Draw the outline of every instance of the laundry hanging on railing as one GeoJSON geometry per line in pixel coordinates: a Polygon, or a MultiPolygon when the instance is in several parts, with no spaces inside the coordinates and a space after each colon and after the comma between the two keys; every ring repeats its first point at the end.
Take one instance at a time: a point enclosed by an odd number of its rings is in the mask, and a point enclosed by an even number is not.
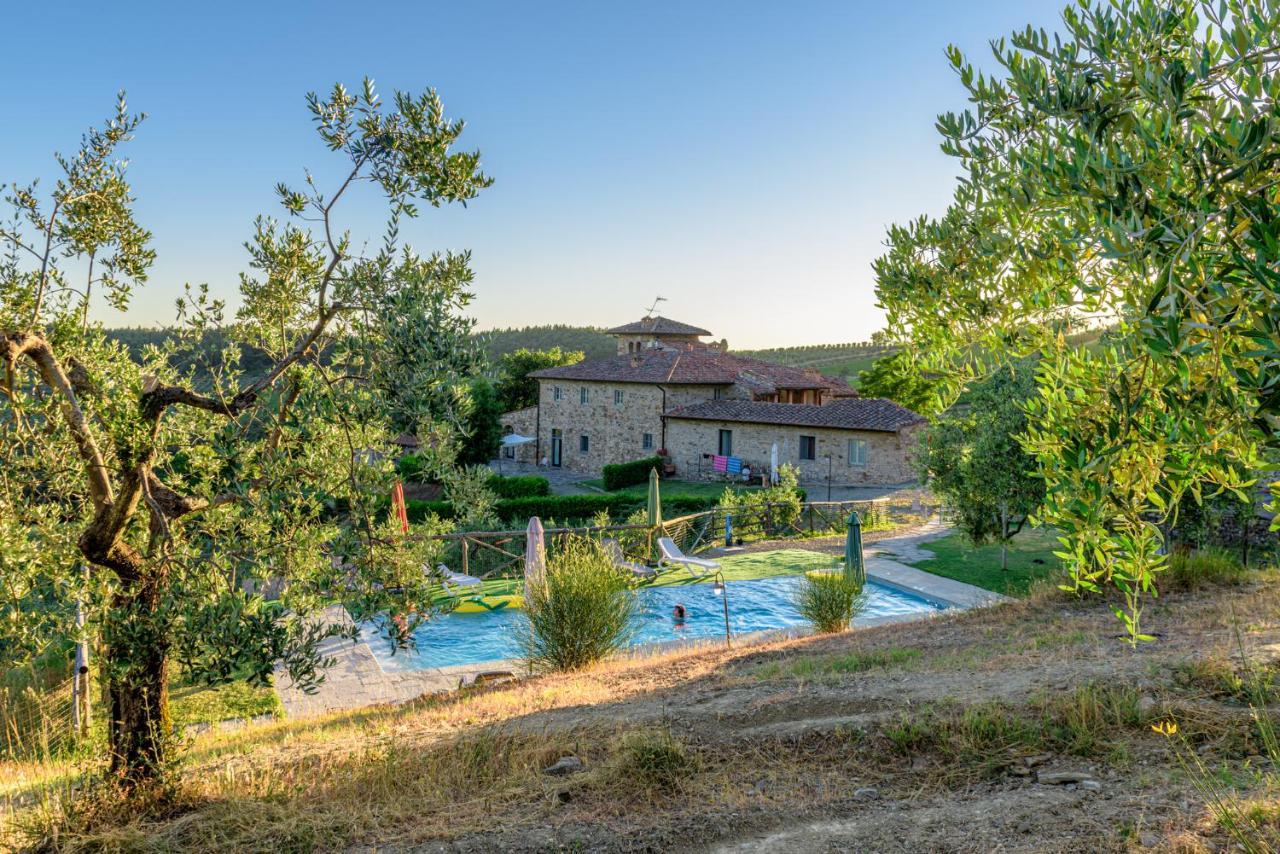
{"type": "Polygon", "coordinates": [[[728,459],[726,456],[718,455],[714,455],[712,459],[713,461],[713,469],[717,472],[727,472],[727,467],[728,459]]]}
{"type": "Polygon", "coordinates": [[[732,474],[741,474],[743,464],[741,459],[736,457],[728,457],[726,464],[726,472],[732,474]]]}

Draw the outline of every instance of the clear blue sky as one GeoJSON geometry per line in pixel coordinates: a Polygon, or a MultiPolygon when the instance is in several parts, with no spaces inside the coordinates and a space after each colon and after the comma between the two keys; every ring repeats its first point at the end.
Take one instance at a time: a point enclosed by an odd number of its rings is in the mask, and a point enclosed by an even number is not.
{"type": "MultiPolygon", "coordinates": [[[[1063,0],[1023,0],[896,2],[457,3],[415,2],[93,3],[14,2],[6,9],[0,65],[0,182],[53,176],[51,152],[73,150],[83,129],[109,115],[116,90],[126,88],[131,107],[150,115],[128,150],[141,219],[154,233],[159,258],[151,280],[124,316],[104,308],[97,315],[110,324],[165,324],[184,282],[203,282],[233,301],[254,214],[274,211],[271,187],[279,180],[297,182],[305,166],[324,176],[337,165],[310,131],[303,93],[372,75],[381,90],[438,88],[451,115],[467,119],[466,146],[479,148],[496,183],[468,208],[426,213],[405,235],[418,250],[470,248],[477,275],[475,313],[482,327],[552,323],[612,325],[635,319],[660,294],[666,315],[704,326],[736,347],[861,340],[881,326],[871,268],[889,223],[945,209],[956,168],[938,149],[935,114],[964,107],[963,94],[943,55],[950,42],[990,67],[988,40],[1030,23],[1055,30],[1063,0]]],[[[381,221],[369,198],[342,214],[356,235],[373,235],[381,221]]]]}

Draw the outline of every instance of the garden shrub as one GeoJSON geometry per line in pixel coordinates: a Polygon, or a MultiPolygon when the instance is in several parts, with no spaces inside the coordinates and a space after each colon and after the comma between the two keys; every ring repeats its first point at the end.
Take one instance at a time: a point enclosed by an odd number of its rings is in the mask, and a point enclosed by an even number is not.
{"type": "Polygon", "coordinates": [[[648,481],[650,470],[656,469],[660,470],[663,463],[662,457],[654,456],[624,463],[605,465],[602,470],[603,487],[610,492],[648,481]]]}
{"type": "Polygon", "coordinates": [[[489,481],[489,487],[496,496],[501,499],[547,496],[551,495],[550,483],[547,478],[535,475],[525,476],[504,476],[493,474],[489,481]]]}
{"type": "Polygon", "coordinates": [[[796,598],[796,607],[818,633],[831,633],[845,631],[861,607],[862,586],[847,580],[841,572],[835,571],[828,572],[818,571],[804,574],[796,598]]]}
{"type": "Polygon", "coordinates": [[[631,636],[631,623],[637,607],[628,579],[619,573],[600,544],[591,538],[572,537],[549,557],[543,583],[531,585],[526,593],[524,612],[527,620],[517,634],[526,660],[533,669],[565,671],[577,670],[597,662],[624,646],[631,636]]]}
{"type": "Polygon", "coordinates": [[[518,522],[536,515],[544,521],[551,518],[566,520],[589,520],[602,510],[617,518],[628,512],[639,503],[635,497],[623,495],[582,494],[578,495],[547,496],[505,499],[496,503],[496,512],[506,522],[518,522]]]}
{"type": "Polygon", "coordinates": [[[801,513],[805,492],[798,487],[798,468],[789,464],[785,464],[779,467],[779,484],[768,489],[737,491],[727,487],[719,500],[719,506],[732,515],[734,535],[738,538],[751,539],[794,532],[794,527],[801,513]]]}
{"type": "MultiPolygon", "coordinates": [[[[410,523],[421,523],[434,516],[444,519],[453,519],[454,509],[451,502],[442,500],[431,501],[419,500],[407,500],[406,505],[407,515],[410,523]]],[[[389,510],[390,501],[386,500],[383,506],[389,510]]]]}

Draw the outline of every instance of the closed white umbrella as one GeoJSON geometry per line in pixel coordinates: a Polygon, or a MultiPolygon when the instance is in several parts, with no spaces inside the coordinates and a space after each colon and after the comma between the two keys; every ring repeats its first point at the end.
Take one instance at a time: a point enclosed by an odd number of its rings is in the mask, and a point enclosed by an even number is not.
{"type": "Polygon", "coordinates": [[[770,474],[771,484],[776,485],[779,481],[779,476],[778,472],[779,464],[778,460],[779,456],[779,449],[776,441],[772,445],[770,455],[770,474]]]}
{"type": "Polygon", "coordinates": [[[525,572],[525,585],[526,597],[531,586],[543,584],[545,575],[546,559],[544,537],[544,530],[542,524],[537,516],[532,516],[529,520],[526,537],[525,572]]]}

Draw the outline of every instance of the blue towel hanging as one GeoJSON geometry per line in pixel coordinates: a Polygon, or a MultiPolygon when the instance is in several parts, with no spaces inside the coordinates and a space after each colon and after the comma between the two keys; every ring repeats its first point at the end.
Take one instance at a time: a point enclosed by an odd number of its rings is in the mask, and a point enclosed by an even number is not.
{"type": "Polygon", "coordinates": [[[742,469],[742,459],[735,457],[729,457],[726,464],[726,469],[729,474],[740,474],[742,469]]]}

